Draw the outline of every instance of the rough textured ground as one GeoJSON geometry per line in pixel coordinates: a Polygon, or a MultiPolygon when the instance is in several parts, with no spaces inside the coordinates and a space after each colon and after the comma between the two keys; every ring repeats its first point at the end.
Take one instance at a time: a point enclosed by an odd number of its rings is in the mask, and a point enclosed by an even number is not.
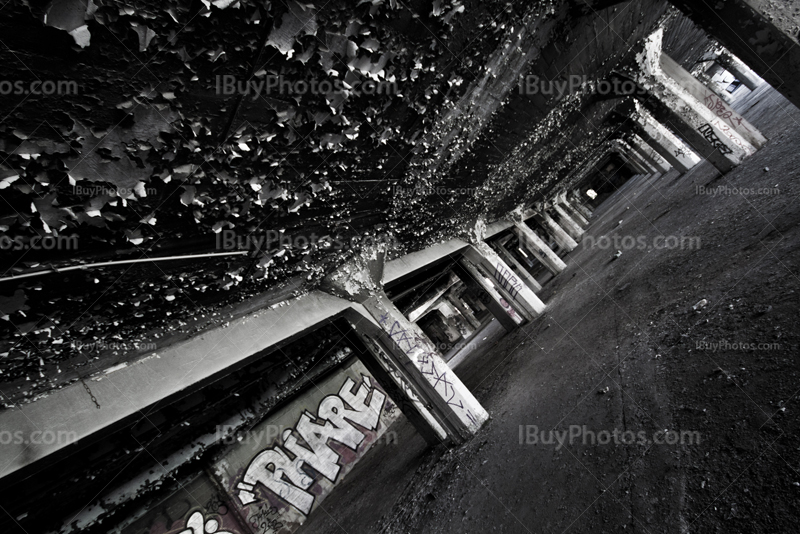
{"type": "Polygon", "coordinates": [[[772,92],[765,92],[747,116],[771,142],[737,169],[722,177],[706,162],[680,178],[675,172],[653,180],[636,177],[597,210],[582,246],[567,257],[568,269],[547,285],[541,295],[549,307],[546,315],[503,338],[492,351],[463,362],[458,373],[493,417],[471,443],[454,451],[428,450],[405,422],[397,426],[398,443],[378,446],[310,519],[303,532],[461,533],[466,532],[795,532],[800,521],[799,375],[797,314],[800,204],[795,183],[800,157],[796,149],[800,128],[800,113],[772,92]],[[520,425],[537,425],[539,433],[585,425],[589,431],[642,431],[649,439],[659,430],[699,432],[700,444],[583,444],[580,437],[562,446],[520,441],[520,425]],[[642,236],[649,245],[656,236],[700,236],[697,250],[629,249],[612,261],[616,249],[592,250],[590,237],[642,236]],[[779,189],[778,195],[697,195],[697,185],[779,189]],[[779,344],[768,349],[704,349],[702,343],[779,344]],[[703,298],[707,305],[692,309],[703,298]]]}

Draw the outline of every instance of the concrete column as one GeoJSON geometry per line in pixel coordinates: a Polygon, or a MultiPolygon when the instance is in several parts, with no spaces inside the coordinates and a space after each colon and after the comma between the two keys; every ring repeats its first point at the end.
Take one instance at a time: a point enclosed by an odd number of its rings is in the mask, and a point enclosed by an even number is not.
{"type": "Polygon", "coordinates": [[[704,103],[696,99],[683,85],[691,85],[687,78],[674,79],[662,70],[661,51],[663,27],[645,39],[642,53],[637,55],[640,71],[637,77],[638,83],[649,91],[650,98],[645,102],[657,118],[669,122],[700,156],[706,159],[721,172],[727,172],[741,163],[745,158],[754,153],[756,149],[704,103]]]}
{"type": "MultiPolygon", "coordinates": [[[[712,90],[699,81],[681,66],[667,55],[662,52],[660,60],[661,68],[666,75],[679,82],[684,89],[696,99],[701,102],[719,119],[720,123],[731,129],[744,140],[757,149],[763,147],[767,140],[757,129],[734,110],[728,103],[724,101],[712,90]]],[[[725,133],[727,130],[721,127],[725,133]]]]}
{"type": "Polygon", "coordinates": [[[621,155],[626,162],[631,165],[636,172],[641,175],[649,175],[653,173],[652,169],[644,168],[639,162],[623,153],[619,155],[621,155]]]}
{"type": "Polygon", "coordinates": [[[563,191],[557,198],[557,200],[560,204],[571,216],[573,220],[584,228],[588,227],[590,223],[571,203],[566,199],[566,195],[563,191]]]}
{"type": "Polygon", "coordinates": [[[787,12],[792,9],[791,4],[782,5],[758,0],[721,0],[713,2],[690,0],[670,0],[698,25],[706,31],[796,106],[800,107],[800,48],[797,37],[791,34],[794,18],[787,12]],[[785,8],[785,13],[775,8],[785,8]]]}
{"type": "Polygon", "coordinates": [[[587,220],[591,219],[593,213],[584,203],[580,196],[576,193],[569,199],[573,207],[584,216],[587,220]]]}
{"type": "Polygon", "coordinates": [[[725,70],[717,61],[713,61],[709,67],[705,71],[705,75],[710,79],[714,77],[717,74],[725,70]]]}
{"type": "MultiPolygon", "coordinates": [[[[374,247],[362,251],[323,280],[321,290],[360,304],[374,322],[361,322],[353,325],[373,354],[373,358],[366,358],[365,364],[382,384],[390,374],[393,380],[386,386],[391,387],[398,383],[402,384],[401,391],[412,392],[426,408],[436,424],[425,421],[426,416],[412,412],[412,421],[429,441],[445,433],[447,442],[453,444],[464,442],[477,432],[488,418],[488,414],[455,374],[451,371],[430,339],[416,324],[408,320],[384,293],[381,283],[385,250],[374,247]]],[[[416,405],[413,396],[406,394],[407,405],[416,405]]]]}
{"type": "Polygon", "coordinates": [[[503,261],[512,268],[515,272],[531,290],[535,293],[542,289],[541,285],[536,280],[524,266],[515,258],[511,252],[507,250],[503,244],[497,243],[496,249],[498,254],[503,261]]]}
{"type": "Polygon", "coordinates": [[[648,175],[652,175],[660,172],[655,166],[631,147],[627,142],[618,139],[613,142],[618,147],[618,151],[624,156],[636,164],[642,172],[642,174],[648,175]]]}
{"type": "Polygon", "coordinates": [[[682,173],[687,172],[701,161],[699,157],[676,136],[648,113],[638,101],[632,101],[633,112],[630,116],[639,126],[642,137],[654,150],[671,163],[674,168],[682,173]]]}
{"type": "Polygon", "coordinates": [[[648,146],[638,135],[633,134],[628,137],[629,145],[641,156],[657,169],[659,173],[666,174],[673,167],[663,158],[648,146]]]}
{"type": "Polygon", "coordinates": [[[430,402],[423,401],[423,397],[415,384],[399,371],[400,360],[392,356],[392,344],[373,322],[353,310],[349,310],[343,317],[350,325],[353,330],[353,335],[357,336],[368,351],[359,355],[359,359],[380,384],[429,445],[434,446],[449,441],[448,433],[433,414],[434,408],[430,402]]]}
{"type": "Polygon", "coordinates": [[[566,269],[566,265],[545,242],[538,237],[532,229],[523,222],[516,224],[514,229],[519,239],[521,245],[525,247],[540,262],[555,275],[566,269]]]}
{"type": "Polygon", "coordinates": [[[479,322],[470,308],[461,300],[461,298],[451,291],[445,297],[450,304],[454,306],[473,328],[477,330],[481,325],[480,320],[479,322]]]}
{"type": "Polygon", "coordinates": [[[717,57],[715,62],[720,66],[731,73],[744,85],[749,89],[753,91],[765,82],[761,78],[743,62],[737,57],[728,51],[723,49],[717,57]]]}
{"type": "Polygon", "coordinates": [[[708,71],[689,71],[699,82],[712,91],[720,98],[728,104],[732,104],[733,100],[733,94],[727,91],[727,85],[724,83],[725,73],[731,77],[731,83],[733,80],[733,75],[714,62],[713,65],[718,66],[720,71],[723,73],[721,79],[715,80],[714,77],[718,76],[718,72],[709,76],[708,71]]]}
{"type": "Polygon", "coordinates": [[[488,307],[490,311],[502,326],[509,332],[515,330],[518,326],[524,322],[524,319],[498,291],[494,284],[468,260],[462,258],[455,268],[461,271],[465,281],[470,279],[489,295],[488,307]]]}
{"type": "Polygon", "coordinates": [[[583,238],[584,231],[576,221],[559,205],[557,200],[555,200],[552,206],[559,218],[559,222],[563,228],[577,243],[583,238]]]}
{"type": "Polygon", "coordinates": [[[468,321],[466,317],[461,314],[460,310],[453,305],[448,299],[443,297],[437,305],[439,310],[445,318],[453,324],[461,336],[466,339],[474,333],[475,327],[468,321]]]}
{"type": "Polygon", "coordinates": [[[543,210],[535,215],[533,216],[538,222],[544,226],[559,246],[566,251],[569,252],[575,249],[578,245],[576,241],[566,233],[564,229],[557,223],[543,210]]]}
{"type": "Polygon", "coordinates": [[[486,242],[478,242],[473,244],[464,251],[464,257],[496,283],[495,285],[505,298],[529,320],[533,320],[544,312],[546,306],[527,285],[523,282],[522,277],[517,275],[486,242]]]}

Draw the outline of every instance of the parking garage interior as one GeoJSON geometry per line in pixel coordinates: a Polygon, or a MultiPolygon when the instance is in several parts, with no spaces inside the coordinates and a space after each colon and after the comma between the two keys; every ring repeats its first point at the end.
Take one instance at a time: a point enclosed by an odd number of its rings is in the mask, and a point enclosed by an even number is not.
{"type": "Polygon", "coordinates": [[[134,3],[114,0],[12,0],[0,7],[0,199],[0,523],[6,533],[204,534],[550,532],[795,532],[800,484],[798,329],[798,140],[800,136],[800,6],[783,1],[581,0],[552,1],[388,0],[341,1],[197,0],[134,3]]]}

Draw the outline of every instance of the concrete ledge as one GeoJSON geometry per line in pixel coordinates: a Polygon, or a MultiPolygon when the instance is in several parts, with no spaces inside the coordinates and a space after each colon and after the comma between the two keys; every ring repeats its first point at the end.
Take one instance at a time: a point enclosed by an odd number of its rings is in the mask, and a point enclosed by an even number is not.
{"type": "MultiPolygon", "coordinates": [[[[14,431],[19,430],[28,435],[34,431],[68,432],[72,439],[79,441],[193,385],[212,379],[226,370],[243,364],[269,347],[312,331],[316,326],[351,308],[369,318],[362,306],[319,291],[315,291],[284,305],[258,311],[235,320],[225,327],[221,326],[135,361],[106,370],[87,382],[101,407],[96,407],[79,381],[35,402],[0,413],[0,428],[14,431]]],[[[0,446],[0,479],[70,445],[66,443],[40,444],[12,444],[0,446]]]]}
{"type": "MultiPolygon", "coordinates": [[[[0,447],[0,479],[141,412],[159,401],[222,376],[225,371],[237,368],[276,344],[287,342],[314,330],[317,326],[349,310],[354,310],[377,325],[362,306],[320,291],[313,291],[308,294],[272,307],[258,310],[230,321],[229,325],[212,328],[186,340],[128,362],[101,371],[87,382],[101,409],[97,408],[80,382],[73,383],[29,404],[0,412],[0,428],[29,435],[35,431],[47,431],[71,437],[67,443],[39,444],[10,444],[0,447]]],[[[384,269],[384,283],[399,279],[468,246],[468,242],[454,239],[402,257],[387,263],[384,269]]],[[[486,232],[487,239],[512,226],[511,222],[502,220],[488,226],[486,232]]]]}
{"type": "MultiPolygon", "coordinates": [[[[387,262],[384,268],[383,283],[387,284],[423,268],[449,255],[464,249],[470,244],[460,239],[453,239],[417,252],[414,252],[387,262]]],[[[513,226],[512,221],[501,220],[487,225],[485,235],[487,239],[513,226]]],[[[529,210],[531,217],[533,212],[529,210]]]]}

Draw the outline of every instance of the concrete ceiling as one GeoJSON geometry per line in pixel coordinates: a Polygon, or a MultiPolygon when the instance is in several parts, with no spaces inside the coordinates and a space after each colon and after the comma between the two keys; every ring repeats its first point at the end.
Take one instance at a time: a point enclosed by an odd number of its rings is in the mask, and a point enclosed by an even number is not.
{"type": "Polygon", "coordinates": [[[77,95],[0,95],[5,115],[0,126],[0,172],[4,182],[0,231],[11,240],[42,235],[77,236],[77,250],[4,251],[4,277],[48,270],[45,275],[0,282],[0,367],[4,405],[13,405],[224,322],[256,306],[267,306],[308,291],[350,254],[350,247],[325,247],[324,242],[356,243],[367,236],[388,239],[390,259],[463,234],[478,217],[494,221],[520,205],[530,205],[589,160],[620,125],[608,121],[615,102],[597,100],[585,91],[564,95],[522,94],[518,88],[524,75],[563,81],[574,75],[601,80],[631,61],[634,45],[660,22],[669,21],[665,49],[686,65],[698,60],[706,46],[704,34],[662,2],[593,2],[420,1],[328,2],[322,8],[297,2],[140,2],[134,7],[116,1],[28,1],[3,7],[1,60],[8,80],[75,80],[77,95]],[[220,76],[259,81],[281,74],[286,83],[339,80],[355,86],[369,77],[396,83],[397,94],[335,96],[315,94],[224,95],[215,90],[220,76]],[[246,255],[128,264],[57,273],[52,270],[83,263],[231,252],[219,244],[233,231],[246,255]],[[279,231],[311,246],[253,245],[279,231]]]}

